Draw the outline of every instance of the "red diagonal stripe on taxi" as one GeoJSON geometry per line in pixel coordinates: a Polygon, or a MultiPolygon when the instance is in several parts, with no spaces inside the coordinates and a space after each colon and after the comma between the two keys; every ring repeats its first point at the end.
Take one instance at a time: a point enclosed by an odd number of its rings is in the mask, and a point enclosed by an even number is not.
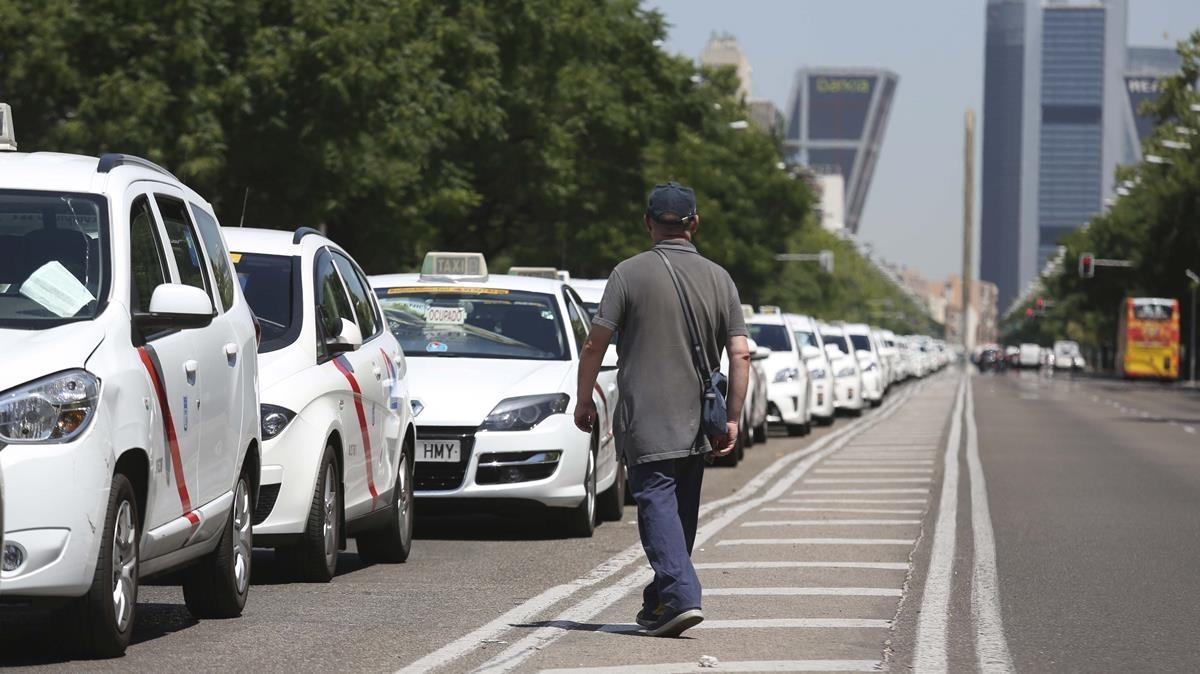
{"type": "Polygon", "coordinates": [[[344,357],[338,356],[333,361],[335,366],[347,380],[353,392],[355,409],[363,441],[368,487],[372,500],[373,507],[378,495],[373,476],[372,451],[370,438],[360,387],[351,367],[344,357]]]}
{"type": "Polygon", "coordinates": [[[157,357],[151,346],[145,345],[137,349],[139,356],[149,375],[161,410],[165,433],[178,493],[185,515],[193,525],[198,524],[199,518],[192,510],[180,453],[179,442],[175,429],[157,357]]]}

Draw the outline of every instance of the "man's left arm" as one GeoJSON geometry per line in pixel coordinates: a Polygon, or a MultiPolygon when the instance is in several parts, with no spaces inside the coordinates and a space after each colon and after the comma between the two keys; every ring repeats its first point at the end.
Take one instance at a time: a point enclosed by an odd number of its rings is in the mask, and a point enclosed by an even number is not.
{"type": "Polygon", "coordinates": [[[577,382],[576,404],[574,416],[576,426],[582,431],[590,433],[594,428],[597,418],[597,411],[592,395],[598,375],[602,367],[603,359],[613,334],[612,329],[593,323],[586,341],[581,351],[577,382]]]}

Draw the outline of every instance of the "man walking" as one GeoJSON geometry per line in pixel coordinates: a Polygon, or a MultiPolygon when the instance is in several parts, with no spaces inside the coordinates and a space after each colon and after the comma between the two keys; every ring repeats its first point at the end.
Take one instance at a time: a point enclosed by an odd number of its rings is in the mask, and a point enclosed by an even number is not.
{"type": "Polygon", "coordinates": [[[723,456],[734,450],[748,380],[750,357],[738,292],[726,270],[701,256],[691,241],[700,223],[693,190],[671,182],[653,189],[643,221],[654,247],[619,264],[611,274],[580,359],[575,420],[579,429],[591,433],[597,414],[591,395],[609,340],[619,330],[619,399],[615,423],[615,440],[628,468],[628,482],[638,506],[638,524],[642,543],[655,575],[643,594],[643,606],[636,620],[652,636],[676,637],[703,620],[700,584],[690,557],[696,534],[705,453],[723,456]],[[725,433],[707,438],[701,426],[702,386],[697,369],[705,372],[719,364],[722,347],[728,351],[730,366],[725,433]],[[707,369],[699,368],[692,352],[693,339],[685,317],[683,302],[690,304],[707,369]],[[669,269],[673,269],[680,285],[678,292],[669,269]]]}

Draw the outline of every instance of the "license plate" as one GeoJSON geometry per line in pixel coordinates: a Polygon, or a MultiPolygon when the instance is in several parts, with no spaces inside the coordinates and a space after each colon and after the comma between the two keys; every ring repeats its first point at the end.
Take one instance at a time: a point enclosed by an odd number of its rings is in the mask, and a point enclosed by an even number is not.
{"type": "Polygon", "coordinates": [[[459,462],[461,457],[461,440],[419,440],[415,459],[419,462],[459,462]]]}

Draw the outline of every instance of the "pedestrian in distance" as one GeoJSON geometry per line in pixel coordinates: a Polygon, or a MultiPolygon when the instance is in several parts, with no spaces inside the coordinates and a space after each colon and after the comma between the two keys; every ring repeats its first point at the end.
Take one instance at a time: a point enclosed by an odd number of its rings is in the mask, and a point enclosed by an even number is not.
{"type": "Polygon", "coordinates": [[[692,241],[700,222],[693,190],[672,182],[653,187],[643,222],[653,247],[620,263],[611,274],[580,359],[574,423],[590,434],[598,416],[591,394],[612,335],[617,334],[619,400],[614,423],[615,442],[628,470],[628,483],[637,505],[640,537],[655,576],[645,589],[637,621],[651,636],[676,637],[703,620],[700,583],[691,559],[696,534],[703,471],[708,457],[729,455],[734,449],[749,377],[750,355],[738,291],[726,270],[701,255],[692,241]],[[722,348],[729,353],[729,381],[718,371],[722,348]]]}

